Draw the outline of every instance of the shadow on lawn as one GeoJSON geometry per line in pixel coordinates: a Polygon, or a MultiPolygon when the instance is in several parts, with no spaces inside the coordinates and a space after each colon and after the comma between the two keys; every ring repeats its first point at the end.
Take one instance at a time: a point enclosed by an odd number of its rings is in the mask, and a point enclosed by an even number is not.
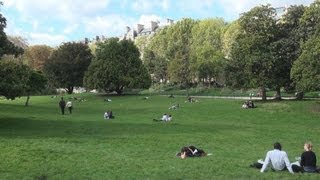
{"type": "MultiPolygon", "coordinates": [[[[42,120],[36,120],[25,118],[6,118],[2,117],[0,120],[0,137],[17,138],[15,137],[32,138],[55,137],[61,137],[94,138],[114,136],[129,136],[150,134],[148,135],[157,134],[180,134],[193,132],[197,132],[215,134],[224,131],[239,131],[239,127],[235,125],[215,124],[211,125],[205,124],[180,124],[172,122],[168,123],[155,123],[151,122],[147,124],[139,123],[131,123],[103,121],[84,121],[78,122],[63,120],[50,120],[46,121],[42,120]]],[[[247,128],[242,126],[241,129],[245,132],[247,128]]]]}

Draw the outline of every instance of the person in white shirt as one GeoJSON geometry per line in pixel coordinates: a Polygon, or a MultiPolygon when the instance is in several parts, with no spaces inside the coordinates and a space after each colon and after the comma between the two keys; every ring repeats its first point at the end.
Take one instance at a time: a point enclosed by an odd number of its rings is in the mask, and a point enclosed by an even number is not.
{"type": "Polygon", "coordinates": [[[72,103],[73,102],[69,101],[66,103],[66,107],[69,109],[69,113],[72,114],[72,112],[73,106],[72,108],[72,103]]]}
{"type": "Polygon", "coordinates": [[[291,173],[293,174],[294,173],[291,167],[291,165],[286,152],[285,151],[281,151],[281,144],[277,142],[275,143],[274,144],[274,150],[271,150],[267,152],[266,157],[264,161],[258,161],[258,163],[254,163],[254,164],[250,166],[253,167],[261,168],[260,172],[262,173],[265,172],[265,171],[271,161],[272,169],[278,171],[287,170],[291,173]]]}

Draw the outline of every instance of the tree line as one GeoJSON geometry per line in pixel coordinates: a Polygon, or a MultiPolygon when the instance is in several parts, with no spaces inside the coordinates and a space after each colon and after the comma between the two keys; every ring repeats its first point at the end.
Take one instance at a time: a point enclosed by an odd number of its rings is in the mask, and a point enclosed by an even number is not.
{"type": "Polygon", "coordinates": [[[320,90],[319,77],[320,72],[319,49],[319,39],[320,1],[316,0],[309,6],[290,6],[282,14],[278,13],[276,8],[269,5],[263,5],[255,7],[244,13],[235,21],[228,23],[220,18],[215,18],[203,20],[195,20],[187,18],[163,29],[153,37],[140,37],[136,43],[143,55],[142,59],[152,77],[153,82],[168,81],[186,87],[200,83],[213,83],[233,88],[261,88],[262,98],[266,100],[266,88],[276,90],[276,98],[281,98],[280,90],[313,91],[320,90]]]}
{"type": "Polygon", "coordinates": [[[188,88],[199,83],[218,86],[225,86],[233,88],[260,88],[262,93],[262,99],[266,99],[266,87],[277,92],[276,97],[281,98],[280,89],[303,91],[316,91],[320,89],[320,67],[319,52],[320,40],[318,35],[320,28],[320,0],[316,0],[309,6],[290,6],[283,15],[277,14],[277,9],[268,5],[258,6],[243,14],[236,20],[228,23],[221,18],[216,18],[201,20],[183,19],[172,25],[162,29],[153,36],[141,36],[135,42],[113,38],[89,46],[83,43],[73,42],[64,43],[55,49],[45,45],[24,46],[20,44],[25,44],[21,38],[9,41],[4,31],[6,20],[0,13],[0,73],[0,95],[10,99],[24,95],[28,96],[44,89],[64,88],[68,93],[72,93],[74,87],[83,87],[121,94],[127,88],[148,88],[152,83],[168,82],[179,85],[183,88],[188,88]]]}

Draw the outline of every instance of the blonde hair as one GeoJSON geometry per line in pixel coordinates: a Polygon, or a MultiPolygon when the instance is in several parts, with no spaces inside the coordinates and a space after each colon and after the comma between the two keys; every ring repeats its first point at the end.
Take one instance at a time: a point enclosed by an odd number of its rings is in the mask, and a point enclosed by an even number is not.
{"type": "Polygon", "coordinates": [[[304,144],[307,149],[308,150],[312,150],[313,145],[312,144],[311,142],[307,142],[304,144]]]}

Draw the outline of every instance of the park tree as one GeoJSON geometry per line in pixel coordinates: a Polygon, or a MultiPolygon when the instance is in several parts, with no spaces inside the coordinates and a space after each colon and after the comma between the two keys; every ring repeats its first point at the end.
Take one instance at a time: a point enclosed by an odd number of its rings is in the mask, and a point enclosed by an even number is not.
{"type": "MultiPolygon", "coordinates": [[[[270,7],[270,5],[265,6],[264,5],[258,6],[245,13],[240,17],[239,21],[242,31],[237,38],[237,43],[235,43],[231,50],[231,58],[235,62],[240,62],[239,65],[242,66],[244,72],[243,75],[249,82],[245,82],[245,84],[253,87],[257,86],[261,88],[262,96],[262,100],[266,100],[266,88],[272,81],[272,77],[274,60],[271,55],[271,50],[270,46],[275,40],[277,36],[278,31],[276,16],[276,12],[274,8],[270,7]]],[[[234,69],[239,71],[239,68],[234,69]]]]}
{"type": "Polygon", "coordinates": [[[33,69],[39,71],[43,71],[43,67],[44,65],[48,60],[53,50],[54,49],[49,46],[45,45],[33,45],[35,46],[31,46],[26,49],[24,55],[27,60],[28,65],[33,69]]]}
{"type": "Polygon", "coordinates": [[[118,94],[122,94],[125,88],[148,88],[151,84],[151,79],[149,74],[146,68],[142,63],[139,51],[132,41],[124,40],[119,41],[118,38],[112,38],[102,43],[98,44],[96,51],[96,56],[90,65],[87,72],[84,80],[86,87],[90,88],[101,89],[107,92],[111,92],[115,91],[118,94]]]}
{"type": "Polygon", "coordinates": [[[30,72],[28,66],[25,65],[21,63],[17,63],[13,61],[1,61],[0,64],[0,95],[4,96],[8,99],[14,100],[17,97],[19,97],[23,95],[27,86],[28,81],[30,72]]]}
{"type": "Polygon", "coordinates": [[[223,31],[226,25],[223,19],[219,18],[212,19],[208,19],[202,20],[195,24],[192,30],[192,41],[190,50],[191,52],[191,70],[194,75],[192,76],[203,80],[210,81],[213,79],[218,80],[219,74],[221,77],[222,71],[223,73],[223,68],[222,64],[224,63],[223,43],[222,39],[223,31]]]}
{"type": "Polygon", "coordinates": [[[25,103],[25,106],[29,106],[30,95],[35,93],[40,92],[44,89],[47,83],[47,79],[42,72],[29,69],[29,78],[26,85],[25,92],[27,99],[25,103]]]}
{"type": "Polygon", "coordinates": [[[291,70],[291,76],[296,85],[297,90],[302,91],[319,91],[320,89],[320,50],[319,52],[320,46],[320,36],[316,34],[310,38],[307,42],[305,42],[302,48],[302,53],[296,61],[295,61],[291,70]]]}
{"type": "Polygon", "coordinates": [[[306,8],[304,13],[302,17],[301,18],[299,28],[300,26],[300,31],[302,38],[303,42],[307,41],[309,38],[314,37],[314,34],[319,34],[320,28],[320,0],[316,0],[306,8]]]}
{"type": "Polygon", "coordinates": [[[292,6],[287,9],[287,11],[281,18],[276,25],[279,27],[279,32],[275,41],[271,45],[271,54],[274,59],[272,70],[273,70],[272,76],[273,82],[269,85],[276,90],[275,99],[281,99],[281,95],[280,91],[281,87],[285,87],[285,89],[291,89],[292,83],[290,76],[290,72],[292,67],[293,62],[300,56],[301,52],[300,46],[301,36],[299,32],[299,22],[304,12],[305,7],[301,5],[299,6],[292,6]]]}
{"type": "Polygon", "coordinates": [[[155,82],[165,82],[167,79],[167,68],[168,64],[165,58],[157,54],[153,51],[147,48],[144,48],[143,62],[149,73],[152,77],[152,80],[155,82]]]}
{"type": "MultiPolygon", "coordinates": [[[[0,59],[3,55],[7,54],[11,54],[16,56],[16,57],[21,54],[23,54],[23,48],[15,46],[13,42],[12,44],[11,40],[10,42],[4,30],[7,24],[6,22],[6,18],[0,13],[0,59]]],[[[0,8],[3,4],[0,0],[0,8]]]]}
{"type": "Polygon", "coordinates": [[[83,85],[83,81],[85,70],[86,72],[90,64],[93,57],[90,50],[86,44],[73,42],[69,42],[63,44],[57,49],[53,51],[50,57],[46,63],[45,61],[44,67],[44,71],[47,76],[49,81],[51,82],[57,87],[65,88],[68,94],[70,94],[73,92],[73,88],[78,86],[79,87],[83,85]]]}

